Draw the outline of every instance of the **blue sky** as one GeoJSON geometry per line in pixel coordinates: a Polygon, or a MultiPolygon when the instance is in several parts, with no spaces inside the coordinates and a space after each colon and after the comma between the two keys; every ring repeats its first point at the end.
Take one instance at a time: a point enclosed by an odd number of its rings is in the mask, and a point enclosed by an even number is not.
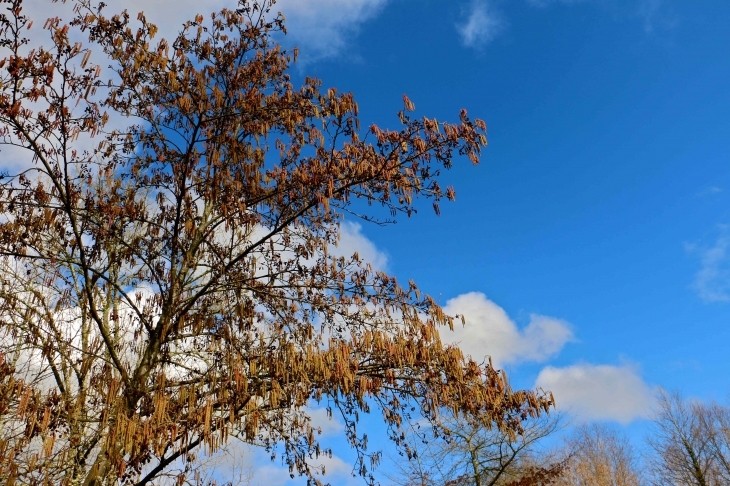
{"type": "MultiPolygon", "coordinates": [[[[451,338],[470,343],[468,352],[496,355],[517,387],[550,386],[561,407],[570,409],[581,419],[615,421],[636,435],[645,426],[654,387],[676,388],[701,399],[727,400],[730,384],[727,344],[730,340],[730,60],[730,2],[718,0],[697,2],[669,0],[281,0],[277,5],[287,16],[290,34],[282,42],[300,47],[301,61],[293,71],[295,81],[305,75],[321,77],[324,86],[355,93],[363,123],[395,127],[404,92],[417,106],[416,114],[454,122],[461,107],[487,122],[489,145],[478,168],[461,159],[443,178],[457,190],[457,202],[444,205],[438,218],[426,202],[417,216],[387,227],[346,225],[342,251],[359,250],[403,281],[412,278],[451,311],[467,313],[470,328],[451,338]]],[[[224,0],[207,3],[138,0],[123,2],[131,10],[143,10],[166,31],[196,11],[232,6],[224,0]]],[[[342,462],[331,462],[332,480],[341,485],[352,456],[338,448],[342,462]]],[[[281,468],[257,465],[268,486],[287,483],[281,468]]],[[[327,425],[336,438],[337,424],[327,425]]]]}

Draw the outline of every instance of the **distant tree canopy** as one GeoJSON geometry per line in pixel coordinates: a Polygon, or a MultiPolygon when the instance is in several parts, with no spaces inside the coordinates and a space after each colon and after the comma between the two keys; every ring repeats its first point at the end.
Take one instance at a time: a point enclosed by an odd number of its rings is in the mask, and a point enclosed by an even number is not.
{"type": "Polygon", "coordinates": [[[416,199],[454,199],[454,190],[438,185],[439,170],[450,167],[458,153],[476,163],[486,142],[484,123],[461,114],[457,124],[409,116],[415,106],[405,97],[398,130],[360,129],[355,99],[308,77],[301,87],[293,86],[287,73],[293,53],[283,51],[271,36],[284,28],[283,18],[270,11],[273,1],[241,1],[236,8],[187,22],[175,40],[155,39],[157,29],[141,14],[134,20],[126,13],[109,16],[86,0],[76,2],[74,21],[29,19],[22,12],[22,0],[4,0],[0,28],[0,140],[17,170],[6,169],[0,185],[0,482],[31,484],[146,484],[164,477],[183,485],[194,467],[196,454],[213,452],[232,438],[281,450],[292,474],[313,475],[307,461],[323,452],[305,409],[312,400],[325,402],[344,417],[347,438],[358,453],[360,474],[367,476],[378,455],[366,449],[366,438],[356,430],[359,414],[377,406],[397,443],[402,435],[400,425],[412,410],[436,423],[442,409],[484,421],[501,431],[515,433],[525,418],[538,416],[553,404],[550,394],[511,390],[502,372],[464,357],[457,347],[443,345],[438,332],[454,320],[412,282],[404,286],[354,255],[345,258],[333,256],[344,214],[376,221],[378,205],[393,214],[414,214],[416,199]],[[31,49],[25,38],[33,20],[47,31],[43,48],[31,49]],[[104,57],[110,72],[93,64],[94,55],[104,57]],[[71,40],[83,32],[93,49],[71,40]]]}
{"type": "Polygon", "coordinates": [[[568,464],[564,457],[556,458],[544,453],[542,441],[563,429],[564,415],[552,414],[525,421],[520,435],[490,427],[482,422],[469,417],[446,417],[442,422],[441,437],[434,437],[430,428],[411,427],[406,437],[410,461],[394,461],[394,473],[389,476],[393,484],[400,486],[547,486],[554,483],[564,474],[568,464]]]}
{"type": "Polygon", "coordinates": [[[657,410],[654,415],[654,427],[647,440],[651,452],[648,463],[648,468],[651,472],[652,484],[659,486],[679,484],[691,486],[718,486],[730,484],[730,406],[714,403],[705,403],[684,398],[680,392],[671,392],[661,391],[658,396],[657,410]]]}
{"type": "Polygon", "coordinates": [[[637,448],[621,428],[604,423],[585,423],[576,425],[557,447],[549,439],[559,431],[560,415],[546,415],[524,422],[522,434],[514,436],[465,417],[443,421],[442,437],[432,437],[428,428],[415,429],[406,436],[410,454],[410,461],[393,461],[392,483],[402,486],[612,486],[724,486],[730,483],[730,405],[684,398],[680,392],[659,389],[650,419],[651,423],[642,448],[637,448]]]}
{"type": "Polygon", "coordinates": [[[646,483],[647,475],[642,473],[637,451],[622,432],[603,424],[582,424],[576,428],[566,442],[566,451],[562,454],[569,457],[567,468],[556,482],[554,486],[639,486],[646,483]]]}

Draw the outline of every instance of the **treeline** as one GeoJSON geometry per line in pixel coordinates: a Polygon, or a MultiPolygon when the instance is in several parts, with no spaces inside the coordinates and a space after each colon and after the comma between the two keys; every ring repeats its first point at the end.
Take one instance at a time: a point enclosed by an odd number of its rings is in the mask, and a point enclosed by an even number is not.
{"type": "Polygon", "coordinates": [[[397,486],[523,486],[534,485],[577,486],[715,486],[730,484],[730,407],[719,403],[706,403],[686,398],[679,392],[660,391],[657,395],[649,429],[642,441],[631,441],[622,429],[602,423],[570,424],[564,415],[556,414],[527,422],[523,434],[512,437],[475,420],[450,418],[445,424],[445,434],[435,439],[430,429],[412,428],[407,437],[408,448],[405,453],[411,460],[393,460],[395,472],[389,475],[389,480],[397,486]]]}

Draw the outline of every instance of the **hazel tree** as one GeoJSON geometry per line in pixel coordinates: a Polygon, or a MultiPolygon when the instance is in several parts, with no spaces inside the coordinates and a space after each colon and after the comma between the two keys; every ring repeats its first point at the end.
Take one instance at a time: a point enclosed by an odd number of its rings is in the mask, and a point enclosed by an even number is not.
{"type": "Polygon", "coordinates": [[[500,430],[519,434],[521,421],[547,411],[553,403],[550,393],[511,390],[504,373],[465,357],[457,347],[443,344],[438,334],[455,322],[411,281],[404,285],[358,258],[333,256],[344,216],[382,223],[378,211],[412,216],[417,200],[454,200],[454,189],[439,186],[439,173],[463,156],[476,164],[486,143],[485,124],[462,111],[456,124],[412,116],[414,106],[405,95],[398,129],[360,128],[355,98],[308,78],[297,88],[286,73],[297,53],[283,50],[274,37],[285,30],[283,17],[271,11],[273,0],[240,0],[238,7],[188,21],[173,40],[156,39],[157,28],[142,15],[106,15],[103,6],[79,0],[72,21],[27,18],[21,0],[3,0],[0,34],[0,144],[22,163],[3,172],[0,188],[0,479],[3,483],[84,485],[151,484],[164,476],[184,485],[200,455],[211,454],[233,439],[281,451],[292,475],[302,474],[319,484],[309,460],[330,452],[321,447],[306,410],[309,404],[322,402],[343,416],[347,439],[358,454],[357,471],[372,482],[371,470],[380,458],[357,428],[360,415],[378,409],[396,444],[403,438],[401,426],[412,410],[438,425],[442,409],[479,419],[500,430]],[[47,37],[44,47],[31,49],[26,36],[35,19],[47,37]],[[104,57],[108,70],[90,62],[104,57]]]}

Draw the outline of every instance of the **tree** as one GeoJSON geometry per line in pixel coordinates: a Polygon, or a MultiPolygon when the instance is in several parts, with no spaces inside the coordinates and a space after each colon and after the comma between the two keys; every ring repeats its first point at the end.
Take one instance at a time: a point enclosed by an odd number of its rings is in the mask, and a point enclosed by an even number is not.
{"type": "Polygon", "coordinates": [[[344,417],[348,439],[359,455],[357,470],[365,477],[378,459],[356,427],[359,414],[378,407],[396,442],[402,437],[401,424],[412,408],[438,426],[439,409],[480,418],[502,431],[518,431],[523,418],[540,415],[553,404],[550,394],[511,390],[502,372],[465,358],[457,347],[442,345],[438,330],[454,323],[430,297],[361,261],[357,254],[347,258],[333,256],[344,214],[382,223],[370,206],[382,206],[392,214],[413,215],[417,198],[454,200],[454,189],[439,186],[439,170],[450,167],[457,152],[477,163],[486,140],[484,123],[461,112],[459,124],[412,118],[413,104],[405,97],[398,131],[372,126],[362,133],[354,97],[309,78],[297,89],[286,72],[297,52],[284,52],[271,36],[284,29],[283,18],[270,12],[272,0],[241,1],[237,8],[187,22],[176,39],[154,41],[157,28],[140,13],[135,23],[127,12],[110,17],[87,0],[76,2],[73,22],[48,19],[46,48],[29,49],[24,34],[33,22],[22,13],[22,0],[4,0],[5,13],[0,18],[0,141],[16,157],[26,154],[21,170],[4,173],[0,188],[0,318],[2,374],[0,481],[42,484],[146,484],[175,470],[180,483],[195,467],[197,457],[215,451],[232,438],[280,451],[292,474],[313,475],[307,460],[323,453],[305,410],[310,401],[323,402],[344,417]],[[91,46],[110,63],[110,72],[92,64],[91,46]],[[71,41],[72,32],[88,34],[89,45],[71,41]],[[126,129],[111,129],[109,122],[132,124],[126,129]]]}
{"type": "Polygon", "coordinates": [[[698,411],[699,403],[687,402],[679,392],[669,392],[662,390],[657,395],[657,409],[653,417],[654,431],[647,440],[652,452],[651,460],[655,484],[681,484],[703,486],[713,485],[713,460],[707,438],[700,421],[698,411]]]}
{"type": "Polygon", "coordinates": [[[693,409],[699,416],[700,429],[707,439],[707,444],[715,466],[716,476],[720,484],[726,484],[730,483],[730,408],[714,402],[709,404],[696,404],[693,409]]]}
{"type": "Polygon", "coordinates": [[[649,437],[648,442],[652,450],[651,460],[654,482],[659,485],[680,483],[689,485],[706,486],[724,485],[730,481],[730,408],[716,403],[705,403],[686,399],[678,392],[668,392],[663,390],[659,392],[657,409],[654,415],[654,433],[649,437]]]}
{"type": "Polygon", "coordinates": [[[559,486],[579,486],[583,485],[600,486],[638,486],[643,484],[641,470],[639,466],[636,452],[624,434],[614,428],[598,424],[585,424],[576,428],[572,435],[566,440],[566,449],[563,455],[568,458],[566,470],[560,479],[555,484],[559,486]]]}
{"type": "Polygon", "coordinates": [[[422,431],[415,427],[409,432],[407,441],[409,461],[394,461],[397,473],[390,478],[396,484],[403,486],[423,486],[460,485],[487,486],[517,484],[531,485],[550,484],[547,480],[541,482],[536,479],[543,475],[547,478],[556,479],[562,469],[558,461],[538,461],[536,452],[540,441],[562,428],[562,415],[552,415],[526,421],[520,435],[490,427],[482,422],[468,417],[450,417],[442,424],[443,437],[433,437],[429,429],[422,431]]]}

